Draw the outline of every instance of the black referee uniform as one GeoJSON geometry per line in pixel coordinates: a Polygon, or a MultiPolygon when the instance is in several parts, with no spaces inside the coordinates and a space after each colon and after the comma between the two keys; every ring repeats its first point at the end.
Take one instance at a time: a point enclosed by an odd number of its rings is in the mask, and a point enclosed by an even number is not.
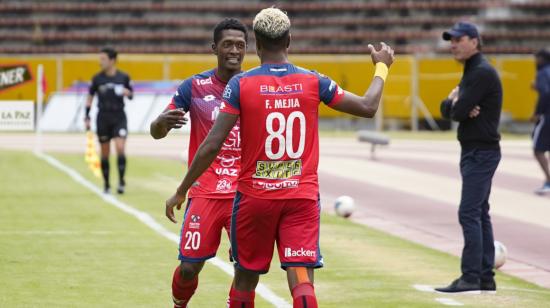
{"type": "Polygon", "coordinates": [[[117,70],[114,76],[109,76],[103,72],[98,73],[93,77],[91,85],[89,89],[89,93],[92,97],[97,94],[98,100],[98,112],[96,124],[97,124],[97,133],[100,143],[108,142],[113,138],[126,138],[127,134],[127,119],[124,110],[124,97],[123,92],[125,88],[132,92],[132,88],[130,82],[130,77],[125,73],[117,70]]]}
{"type": "MultiPolygon", "coordinates": [[[[127,125],[127,118],[124,109],[124,93],[125,89],[130,91],[129,99],[132,99],[133,90],[130,82],[130,78],[126,73],[116,70],[115,75],[109,75],[104,72],[100,72],[93,77],[91,85],[89,89],[89,96],[97,95],[98,99],[98,112],[96,122],[98,139],[101,144],[109,144],[110,140],[114,138],[126,138],[128,134],[127,125]]],[[[118,193],[123,193],[125,184],[126,156],[123,154],[118,156],[117,161],[119,176],[119,184],[118,193]]],[[[110,188],[109,179],[109,157],[103,157],[102,153],[101,161],[101,165],[105,188],[105,192],[109,192],[110,188]]]]}

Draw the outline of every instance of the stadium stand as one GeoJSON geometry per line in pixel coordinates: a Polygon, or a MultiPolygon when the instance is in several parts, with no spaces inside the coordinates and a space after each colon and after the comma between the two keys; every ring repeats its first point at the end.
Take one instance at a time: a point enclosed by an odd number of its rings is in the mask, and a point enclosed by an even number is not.
{"type": "MultiPolygon", "coordinates": [[[[437,1],[433,0],[341,1],[278,1],[277,5],[288,12],[294,23],[293,53],[365,53],[367,42],[384,40],[393,45],[398,53],[445,53],[446,44],[441,44],[440,33],[458,20],[467,20],[477,23],[483,32],[486,53],[531,53],[546,45],[550,36],[550,30],[547,26],[550,21],[550,1],[494,1],[437,1]]],[[[0,2],[0,53],[16,54],[43,53],[96,53],[98,45],[111,45],[126,53],[208,53],[211,29],[220,18],[228,16],[240,18],[248,25],[252,23],[251,16],[260,9],[272,4],[272,1],[232,1],[224,2],[200,1],[108,1],[9,1],[0,2]]]]}

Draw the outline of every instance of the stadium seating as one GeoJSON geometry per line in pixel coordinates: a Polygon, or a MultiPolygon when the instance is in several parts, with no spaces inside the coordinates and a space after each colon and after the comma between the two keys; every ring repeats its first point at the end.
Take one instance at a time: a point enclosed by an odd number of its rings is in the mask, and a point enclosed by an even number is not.
{"type": "MultiPolygon", "coordinates": [[[[279,1],[280,7],[288,12],[293,21],[293,53],[362,53],[366,51],[366,43],[383,40],[393,45],[398,53],[436,53],[445,52],[446,44],[441,44],[440,33],[458,20],[467,20],[477,23],[483,32],[485,46],[484,51],[488,53],[531,53],[549,43],[550,31],[546,25],[550,23],[550,1],[425,1],[392,0],[382,1],[279,1]]],[[[235,16],[251,27],[253,14],[267,5],[261,1],[146,1],[93,1],[89,0],[44,2],[40,1],[15,1],[9,0],[0,2],[0,53],[88,53],[97,51],[98,46],[111,45],[126,53],[204,53],[210,51],[211,29],[222,17],[235,16]]]]}

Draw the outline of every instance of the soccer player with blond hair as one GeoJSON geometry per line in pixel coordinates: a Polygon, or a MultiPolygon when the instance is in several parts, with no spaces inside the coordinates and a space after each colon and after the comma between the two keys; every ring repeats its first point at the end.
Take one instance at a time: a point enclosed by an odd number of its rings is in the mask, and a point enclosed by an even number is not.
{"type": "Polygon", "coordinates": [[[233,257],[235,261],[235,275],[229,295],[229,307],[254,307],[255,289],[259,280],[259,274],[267,273],[276,244],[282,268],[286,271],[294,307],[318,307],[313,284],[314,269],[324,266],[319,245],[320,208],[317,170],[319,157],[318,130],[318,110],[320,101],[337,110],[361,117],[373,117],[377,110],[388,71],[394,59],[393,50],[382,42],[379,51],[369,44],[372,61],[376,66],[375,75],[365,95],[359,96],[343,90],[331,79],[316,72],[297,67],[288,61],[288,51],[291,39],[291,25],[288,16],[278,8],[269,8],[258,12],[253,23],[257,53],[261,61],[261,66],[235,76],[229,82],[224,92],[220,113],[211,131],[200,147],[184,179],[174,195],[166,201],[166,214],[169,219],[174,219],[173,208],[181,206],[189,189],[215,158],[225,139],[239,118],[241,126],[241,170],[238,181],[237,193],[233,204],[231,226],[231,244],[233,257]]]}

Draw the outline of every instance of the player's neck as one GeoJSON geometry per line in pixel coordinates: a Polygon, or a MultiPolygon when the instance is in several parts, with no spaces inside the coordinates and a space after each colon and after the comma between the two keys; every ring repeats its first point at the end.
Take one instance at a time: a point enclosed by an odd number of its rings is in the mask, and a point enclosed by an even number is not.
{"type": "Polygon", "coordinates": [[[288,54],[286,53],[277,52],[275,53],[263,52],[261,56],[261,62],[262,64],[271,63],[288,63],[288,54]]]}
{"type": "Polygon", "coordinates": [[[234,76],[239,73],[240,73],[240,70],[229,70],[218,67],[215,73],[215,76],[221,81],[225,83],[226,83],[234,76]]]}
{"type": "Polygon", "coordinates": [[[110,68],[109,68],[105,70],[105,74],[108,76],[113,76],[115,75],[117,70],[116,67],[112,67],[110,68]]]}

